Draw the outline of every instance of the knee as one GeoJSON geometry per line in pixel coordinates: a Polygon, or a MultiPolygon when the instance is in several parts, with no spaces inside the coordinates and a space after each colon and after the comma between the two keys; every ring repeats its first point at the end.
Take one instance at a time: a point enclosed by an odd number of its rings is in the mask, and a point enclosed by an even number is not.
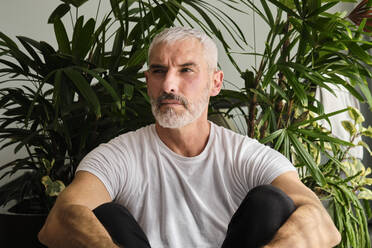
{"type": "Polygon", "coordinates": [[[275,233],[284,223],[295,210],[296,208],[294,203],[290,197],[277,187],[270,185],[262,185],[254,188],[249,192],[243,202],[244,206],[239,210],[240,212],[239,214],[242,220],[248,221],[254,226],[256,226],[256,230],[267,235],[265,239],[269,240],[275,233]]]}
{"type": "Polygon", "coordinates": [[[292,200],[281,190],[271,185],[261,185],[250,190],[233,216],[229,225],[226,239],[223,247],[236,247],[235,242],[244,243],[248,247],[259,247],[271,240],[275,233],[285,222],[295,209],[295,206],[292,200]]]}
{"type": "Polygon", "coordinates": [[[290,197],[278,188],[271,185],[262,185],[252,189],[247,195],[243,202],[245,206],[240,210],[244,213],[241,215],[249,215],[251,220],[254,222],[261,222],[261,225],[266,225],[278,227],[282,225],[289,216],[294,212],[296,208],[294,203],[290,197]]]}
{"type": "Polygon", "coordinates": [[[94,209],[93,212],[101,223],[106,229],[115,243],[119,244],[125,247],[150,247],[147,238],[145,234],[132,215],[127,208],[123,206],[116,203],[110,202],[101,205],[94,209]]]}
{"type": "Polygon", "coordinates": [[[288,212],[288,215],[295,210],[295,205],[291,198],[285,193],[280,189],[272,185],[261,185],[256,187],[249,191],[245,200],[243,201],[248,201],[250,206],[262,212],[267,212],[274,211],[276,212],[281,211],[288,212]]]}
{"type": "Polygon", "coordinates": [[[116,216],[127,215],[131,215],[129,211],[123,206],[119,204],[113,202],[109,202],[101,205],[94,209],[93,212],[96,216],[98,218],[102,217],[103,216],[116,216]]]}

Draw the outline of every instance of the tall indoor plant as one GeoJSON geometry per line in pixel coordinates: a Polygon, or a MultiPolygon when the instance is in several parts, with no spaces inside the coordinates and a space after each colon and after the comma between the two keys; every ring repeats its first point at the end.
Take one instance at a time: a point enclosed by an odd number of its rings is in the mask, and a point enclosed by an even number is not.
{"type": "MultiPolygon", "coordinates": [[[[259,57],[258,66],[243,70],[237,66],[245,86],[240,90],[224,90],[211,106],[217,109],[221,106],[228,107],[227,116],[235,112],[244,118],[246,129],[241,132],[255,138],[281,152],[298,168],[302,181],[316,192],[330,200],[329,208],[335,223],[342,235],[342,241],[339,247],[370,247],[370,242],[367,223],[367,216],[370,211],[367,199],[371,199],[370,191],[366,187],[372,181],[363,179],[357,187],[353,182],[361,176],[366,176],[366,172],[360,161],[350,166],[356,170],[349,170],[345,167],[347,161],[349,147],[356,146],[349,140],[340,140],[318,123],[319,119],[329,121],[329,117],[350,110],[355,122],[345,122],[346,130],[356,130],[355,126],[359,126],[357,111],[347,108],[331,113],[324,113],[322,102],[316,99],[315,94],[318,88],[335,94],[334,87],[343,87],[361,102],[367,102],[372,109],[372,97],[366,80],[371,78],[370,66],[372,62],[372,57],[367,51],[372,47],[372,43],[365,39],[363,35],[370,35],[366,26],[368,19],[361,17],[357,26],[348,20],[346,13],[333,13],[331,8],[344,1],[296,0],[288,1],[270,0],[260,2],[261,7],[251,1],[245,1],[269,26],[264,51],[243,52],[259,57]],[[341,172],[348,171],[345,178],[341,172]],[[363,199],[361,204],[358,197],[363,199]],[[359,194],[360,190],[366,193],[359,194]]],[[[357,15],[367,14],[370,9],[369,1],[364,1],[357,7],[362,10],[357,15]]],[[[359,131],[351,132],[351,136],[358,134],[371,137],[371,128],[361,127],[359,131]]]]}

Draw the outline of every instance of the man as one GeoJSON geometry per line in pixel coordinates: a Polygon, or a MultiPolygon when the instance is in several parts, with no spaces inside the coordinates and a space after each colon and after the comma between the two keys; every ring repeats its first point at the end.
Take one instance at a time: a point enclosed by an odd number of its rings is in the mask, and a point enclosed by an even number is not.
{"type": "Polygon", "coordinates": [[[269,248],[308,247],[319,248],[332,247],[340,241],[340,236],[327,213],[315,195],[301,183],[293,166],[281,154],[251,139],[210,123],[207,119],[209,97],[219,94],[222,85],[223,72],[217,69],[217,48],[213,41],[203,33],[192,29],[178,27],[165,30],[154,38],[149,50],[148,69],[145,74],[156,124],[120,136],[92,151],[80,164],[74,180],[60,195],[39,235],[40,241],[51,247],[138,247],[169,248],[262,247],[269,248]]]}

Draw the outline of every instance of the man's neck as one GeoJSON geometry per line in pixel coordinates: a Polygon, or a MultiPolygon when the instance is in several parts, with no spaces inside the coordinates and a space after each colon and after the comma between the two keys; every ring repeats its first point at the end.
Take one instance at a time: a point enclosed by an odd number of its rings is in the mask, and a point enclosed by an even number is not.
{"type": "Polygon", "coordinates": [[[165,128],[156,123],[156,131],[162,141],[174,152],[182,156],[189,157],[193,157],[199,155],[204,149],[208,141],[210,132],[210,124],[206,118],[200,118],[194,122],[183,127],[175,129],[165,128]]]}

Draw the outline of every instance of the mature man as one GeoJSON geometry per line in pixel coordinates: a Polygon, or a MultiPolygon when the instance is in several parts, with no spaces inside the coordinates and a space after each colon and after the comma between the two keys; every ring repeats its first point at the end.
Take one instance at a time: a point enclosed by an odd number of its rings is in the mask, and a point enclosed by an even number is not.
{"type": "Polygon", "coordinates": [[[327,213],[315,195],[301,183],[294,168],[287,159],[277,152],[249,138],[215,125],[207,120],[207,114],[209,98],[218,94],[222,86],[223,72],[217,69],[217,49],[215,43],[201,31],[178,27],[165,30],[154,38],[149,50],[149,68],[145,73],[156,123],[133,132],[122,135],[100,146],[87,155],[80,164],[74,180],[59,197],[39,235],[40,241],[51,247],[109,247],[198,248],[263,247],[268,248],[309,247],[318,248],[335,246],[339,241],[340,236],[327,213]]]}

